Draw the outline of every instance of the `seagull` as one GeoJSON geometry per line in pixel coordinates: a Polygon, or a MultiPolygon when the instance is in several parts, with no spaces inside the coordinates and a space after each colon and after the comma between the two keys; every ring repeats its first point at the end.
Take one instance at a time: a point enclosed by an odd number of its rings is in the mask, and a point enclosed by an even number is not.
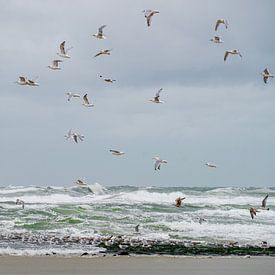
{"type": "Polygon", "coordinates": [[[34,78],[33,80],[29,79],[27,80],[27,84],[30,86],[39,86],[39,85],[36,81],[37,78],[38,80],[38,77],[34,78]]]}
{"type": "Polygon", "coordinates": [[[111,150],[113,149],[109,150],[113,155],[118,156],[124,155],[125,153],[121,151],[115,150],[111,150]]]}
{"type": "Polygon", "coordinates": [[[91,104],[88,99],[88,95],[86,93],[83,97],[84,104],[83,102],[82,104],[83,106],[88,107],[93,107],[94,105],[95,104],[91,104]]]}
{"type": "Polygon", "coordinates": [[[135,232],[138,233],[139,232],[139,228],[140,224],[139,224],[135,226],[135,232]]]}
{"type": "Polygon", "coordinates": [[[103,25],[99,28],[98,33],[92,35],[95,37],[99,39],[106,39],[106,38],[103,33],[103,29],[108,25],[103,25]]]}
{"type": "Polygon", "coordinates": [[[260,209],[265,210],[269,210],[269,208],[266,208],[266,202],[268,197],[268,193],[263,200],[262,203],[262,204],[260,209]]]}
{"type": "Polygon", "coordinates": [[[271,74],[270,73],[266,67],[263,72],[261,74],[263,77],[264,83],[267,83],[268,78],[271,77],[273,78],[274,76],[271,74]]]}
{"type": "Polygon", "coordinates": [[[75,183],[74,181],[74,183],[80,186],[85,186],[88,184],[85,182],[83,181],[85,180],[77,179],[75,183]]]}
{"type": "Polygon", "coordinates": [[[228,22],[224,19],[219,19],[216,21],[215,30],[216,32],[220,24],[224,24],[226,29],[228,28],[228,22]]]}
{"type": "Polygon", "coordinates": [[[154,98],[149,100],[150,101],[154,102],[155,103],[164,103],[164,102],[159,100],[160,96],[160,92],[164,89],[162,88],[160,89],[159,89],[154,98]]]}
{"type": "Polygon", "coordinates": [[[54,70],[59,70],[62,68],[59,67],[59,63],[64,61],[60,60],[53,60],[51,65],[47,66],[51,69],[54,70]]]}
{"type": "Polygon", "coordinates": [[[19,78],[15,83],[19,84],[20,85],[28,85],[28,81],[25,77],[21,76],[19,76],[19,78]]]}
{"type": "Polygon", "coordinates": [[[228,55],[230,54],[235,55],[239,55],[241,58],[242,56],[238,50],[236,49],[232,49],[234,50],[229,50],[225,52],[224,59],[225,62],[226,60],[228,55]]]}
{"type": "Polygon", "coordinates": [[[23,200],[17,199],[16,201],[16,205],[22,205],[22,209],[24,209],[24,204],[25,204],[23,200]]]}
{"type": "Polygon", "coordinates": [[[65,41],[63,41],[60,45],[60,53],[56,53],[61,57],[66,58],[72,58],[66,53],[74,47],[71,47],[65,50],[65,41]]]}
{"type": "Polygon", "coordinates": [[[177,207],[181,207],[182,201],[186,198],[184,197],[180,198],[182,197],[178,197],[175,201],[175,206],[177,207]]]}
{"type": "Polygon", "coordinates": [[[154,169],[157,170],[157,169],[160,170],[160,165],[163,163],[168,163],[167,160],[163,160],[158,157],[153,157],[155,158],[151,158],[155,160],[155,162],[154,169]]]}
{"type": "Polygon", "coordinates": [[[254,216],[255,218],[257,212],[260,212],[255,208],[251,207],[249,210],[250,212],[251,218],[254,219],[254,216]]]}
{"type": "Polygon", "coordinates": [[[72,135],[73,140],[77,143],[78,143],[78,138],[80,141],[84,141],[84,136],[78,133],[74,132],[72,135]]]}
{"type": "Polygon", "coordinates": [[[75,97],[79,98],[80,96],[81,95],[77,94],[71,92],[67,92],[66,94],[67,96],[67,100],[70,101],[72,97],[73,98],[75,97]]]}
{"type": "Polygon", "coordinates": [[[214,164],[212,164],[207,162],[206,164],[205,162],[205,165],[211,168],[216,168],[218,167],[214,164]]]}
{"type": "Polygon", "coordinates": [[[154,14],[158,14],[160,12],[156,10],[151,10],[147,9],[149,10],[142,10],[144,11],[141,11],[145,13],[145,17],[147,22],[147,26],[150,27],[151,23],[152,17],[154,14]]]}
{"type": "Polygon", "coordinates": [[[106,50],[101,50],[93,57],[97,57],[101,55],[110,55],[112,50],[113,49],[104,49],[106,50]]]}
{"type": "Polygon", "coordinates": [[[219,36],[215,36],[209,40],[213,42],[216,43],[223,43],[223,42],[219,36]]]}
{"type": "Polygon", "coordinates": [[[105,82],[112,83],[116,81],[117,80],[113,79],[104,78],[102,77],[104,76],[100,75],[100,78],[103,78],[103,79],[105,82]]]}

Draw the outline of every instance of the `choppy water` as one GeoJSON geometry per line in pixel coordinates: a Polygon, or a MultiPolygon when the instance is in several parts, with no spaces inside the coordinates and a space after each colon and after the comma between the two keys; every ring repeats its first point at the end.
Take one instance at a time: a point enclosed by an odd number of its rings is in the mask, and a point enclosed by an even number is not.
{"type": "Polygon", "coordinates": [[[144,241],[149,240],[155,240],[164,242],[177,241],[199,241],[209,243],[220,243],[237,242],[241,245],[258,245],[265,240],[270,246],[275,246],[275,188],[160,188],[154,187],[146,188],[125,186],[105,188],[98,184],[94,184],[87,187],[5,187],[0,188],[0,254],[18,254],[41,255],[53,251],[58,254],[66,255],[77,254],[87,251],[97,252],[106,250],[98,245],[101,239],[107,240],[111,236],[123,236],[123,239],[144,241]],[[262,200],[266,194],[270,194],[267,203],[271,210],[258,213],[256,218],[252,220],[248,210],[250,206],[260,207],[262,200]],[[174,205],[174,201],[179,196],[186,197],[183,207],[177,209],[174,205]],[[25,209],[15,203],[17,197],[25,202],[25,209]],[[140,223],[140,234],[135,233],[134,226],[140,223]],[[201,224],[197,221],[200,216],[206,220],[201,224]],[[86,241],[91,239],[96,241],[86,241]]]}

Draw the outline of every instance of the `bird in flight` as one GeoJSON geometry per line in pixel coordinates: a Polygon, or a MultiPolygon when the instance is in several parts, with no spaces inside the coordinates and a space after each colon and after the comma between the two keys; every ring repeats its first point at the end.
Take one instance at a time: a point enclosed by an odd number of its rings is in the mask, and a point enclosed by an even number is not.
{"type": "Polygon", "coordinates": [[[96,57],[97,57],[101,55],[110,55],[112,50],[113,49],[104,49],[106,50],[101,50],[95,55],[93,56],[96,57]]]}
{"type": "Polygon", "coordinates": [[[63,41],[60,45],[60,53],[56,53],[61,57],[66,58],[72,58],[66,53],[74,47],[71,47],[67,49],[65,49],[65,41],[63,41]]]}
{"type": "Polygon", "coordinates": [[[54,70],[61,70],[60,66],[59,68],[59,63],[64,61],[60,60],[53,60],[51,65],[47,66],[51,69],[54,70]]]}
{"type": "Polygon", "coordinates": [[[260,209],[263,210],[268,210],[270,209],[266,207],[267,199],[269,195],[267,194],[263,200],[262,199],[262,203],[260,209]]]}
{"type": "Polygon", "coordinates": [[[98,31],[95,35],[94,33],[93,36],[99,39],[106,39],[106,38],[103,33],[103,29],[108,25],[101,25],[103,26],[99,27],[98,31]]]}
{"type": "Polygon", "coordinates": [[[218,167],[214,164],[212,164],[207,162],[206,164],[205,162],[205,165],[211,168],[216,168],[218,167]]]}
{"type": "Polygon", "coordinates": [[[212,41],[214,43],[223,43],[223,42],[219,36],[215,36],[209,40],[212,41]]]}
{"type": "Polygon", "coordinates": [[[261,74],[263,78],[264,83],[267,83],[268,78],[273,77],[271,78],[275,77],[271,74],[267,68],[265,68],[263,72],[261,74]]]}
{"type": "Polygon", "coordinates": [[[167,160],[163,160],[158,157],[153,157],[155,158],[151,158],[155,160],[154,170],[155,169],[156,170],[160,170],[160,168],[161,164],[166,163],[168,163],[167,160]]]}
{"type": "Polygon", "coordinates": [[[95,105],[90,103],[88,98],[88,94],[87,93],[83,96],[83,101],[85,101],[81,104],[84,106],[87,107],[92,107],[95,105]]]}
{"type": "Polygon", "coordinates": [[[227,20],[223,19],[219,19],[216,21],[215,30],[216,31],[217,31],[220,24],[224,24],[226,29],[228,28],[228,24],[227,20]]]}
{"type": "Polygon", "coordinates": [[[77,179],[75,183],[74,181],[74,183],[80,186],[85,186],[88,184],[82,179],[77,179]]]}
{"type": "Polygon", "coordinates": [[[225,62],[229,54],[236,55],[240,55],[238,56],[242,57],[241,53],[236,49],[232,49],[234,50],[227,50],[225,53],[224,58],[224,60],[225,62]]]}
{"type": "Polygon", "coordinates": [[[66,93],[67,97],[68,102],[69,101],[73,98],[79,98],[80,96],[80,95],[75,93],[69,92],[66,93]]]}
{"type": "Polygon", "coordinates": [[[24,206],[25,204],[23,200],[17,199],[16,201],[16,205],[22,205],[22,209],[24,209],[24,206]]]}
{"type": "Polygon", "coordinates": [[[148,10],[144,10],[141,12],[145,13],[146,23],[147,21],[147,26],[150,27],[152,18],[154,14],[158,14],[160,12],[156,10],[154,10],[146,9],[148,10]]]}
{"type": "Polygon", "coordinates": [[[101,75],[100,74],[100,78],[102,78],[105,82],[110,83],[112,83],[116,81],[115,79],[105,78],[101,75]]]}
{"type": "Polygon", "coordinates": [[[254,219],[254,216],[255,218],[257,212],[260,212],[255,208],[251,207],[249,210],[250,212],[251,218],[254,219]]]}
{"type": "Polygon", "coordinates": [[[118,156],[124,155],[125,153],[121,151],[115,150],[111,150],[113,149],[109,150],[113,155],[118,156]]]}
{"type": "Polygon", "coordinates": [[[162,88],[160,89],[159,89],[154,98],[149,100],[150,101],[154,103],[164,103],[164,102],[160,100],[160,94],[162,90],[163,92],[163,88],[162,88]]]}

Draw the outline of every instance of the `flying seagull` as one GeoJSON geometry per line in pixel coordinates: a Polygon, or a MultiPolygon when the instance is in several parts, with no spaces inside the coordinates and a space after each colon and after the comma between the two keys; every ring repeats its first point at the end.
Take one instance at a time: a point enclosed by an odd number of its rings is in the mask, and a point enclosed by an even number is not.
{"type": "Polygon", "coordinates": [[[72,58],[66,53],[74,47],[71,47],[65,50],[65,41],[63,41],[60,45],[60,53],[56,53],[61,57],[66,58],[72,58]]]}
{"type": "Polygon", "coordinates": [[[124,155],[125,153],[121,151],[115,150],[111,150],[113,149],[109,150],[113,155],[118,156],[124,155]]]}
{"type": "Polygon", "coordinates": [[[39,83],[35,81],[39,78],[37,77],[36,76],[33,80],[29,79],[27,80],[27,84],[30,86],[39,86],[39,83]]]}
{"type": "Polygon", "coordinates": [[[17,199],[16,201],[16,205],[22,205],[22,209],[24,209],[24,204],[25,204],[23,200],[17,199]]]}
{"type": "Polygon", "coordinates": [[[220,24],[224,24],[226,29],[228,28],[228,22],[224,19],[219,19],[216,21],[215,30],[216,32],[220,24]]]}
{"type": "Polygon", "coordinates": [[[65,135],[63,136],[67,139],[65,140],[72,139],[77,143],[78,143],[78,140],[82,141],[84,140],[84,136],[76,132],[73,132],[71,128],[68,133],[65,135]]]}
{"type": "Polygon", "coordinates": [[[225,53],[224,58],[224,60],[225,62],[229,54],[236,55],[240,55],[238,56],[242,57],[241,53],[236,49],[232,49],[234,50],[227,50],[225,53]]]}
{"type": "Polygon", "coordinates": [[[160,92],[164,89],[162,88],[160,89],[159,89],[154,98],[149,100],[150,101],[154,102],[155,103],[164,103],[164,102],[160,100],[160,92]]]}
{"type": "Polygon", "coordinates": [[[103,26],[99,27],[98,33],[92,35],[95,37],[99,39],[106,39],[106,38],[103,33],[103,29],[108,25],[101,25],[103,26]]]}
{"type": "Polygon", "coordinates": [[[249,210],[250,212],[251,218],[254,219],[254,216],[255,218],[257,212],[260,212],[255,208],[251,207],[249,210]]]}
{"type": "Polygon", "coordinates": [[[215,36],[209,40],[212,41],[214,43],[223,43],[223,42],[219,36],[215,36]]]}
{"type": "Polygon", "coordinates": [[[143,13],[145,13],[145,17],[147,22],[147,26],[150,27],[152,18],[154,14],[158,14],[160,12],[156,10],[152,10],[148,9],[147,10],[143,10],[143,13]]]}
{"type": "Polygon", "coordinates": [[[110,55],[112,50],[113,49],[104,49],[106,50],[101,50],[93,57],[97,57],[101,55],[110,55]]]}
{"type": "Polygon", "coordinates": [[[72,97],[73,98],[79,98],[80,96],[80,95],[75,93],[69,92],[66,93],[67,97],[67,100],[70,101],[72,97]]]}
{"type": "Polygon", "coordinates": [[[19,78],[15,83],[19,84],[20,85],[28,85],[28,81],[26,77],[22,76],[19,76],[19,78]]]}
{"type": "Polygon", "coordinates": [[[262,203],[262,204],[260,209],[264,210],[268,210],[270,209],[266,207],[267,197],[268,199],[268,193],[263,200],[262,203]]]}
{"type": "Polygon", "coordinates": [[[77,179],[75,183],[74,181],[74,183],[80,186],[86,186],[87,184],[84,180],[80,179],[77,179]]]}
{"type": "Polygon", "coordinates": [[[108,83],[112,83],[116,81],[115,79],[104,78],[101,74],[100,77],[101,78],[106,82],[108,83]]]}
{"type": "Polygon", "coordinates": [[[273,77],[271,78],[275,77],[269,72],[267,68],[265,68],[263,72],[260,74],[264,77],[263,78],[264,83],[267,83],[268,78],[273,77]]]}
{"type": "Polygon", "coordinates": [[[88,107],[93,107],[94,105],[95,104],[91,104],[89,101],[87,93],[83,96],[83,99],[84,103],[82,103],[83,106],[88,107]]]}
{"type": "Polygon", "coordinates": [[[151,158],[155,160],[155,162],[154,169],[157,170],[157,169],[160,170],[160,167],[162,163],[168,163],[167,160],[163,160],[158,157],[153,157],[155,158],[151,158]]]}
{"type": "Polygon", "coordinates": [[[51,69],[54,70],[59,70],[62,68],[59,67],[59,63],[64,61],[60,60],[53,60],[51,65],[47,66],[51,69]]]}
{"type": "Polygon", "coordinates": [[[211,168],[216,168],[218,167],[214,164],[212,164],[207,162],[206,164],[205,162],[205,165],[211,168]]]}

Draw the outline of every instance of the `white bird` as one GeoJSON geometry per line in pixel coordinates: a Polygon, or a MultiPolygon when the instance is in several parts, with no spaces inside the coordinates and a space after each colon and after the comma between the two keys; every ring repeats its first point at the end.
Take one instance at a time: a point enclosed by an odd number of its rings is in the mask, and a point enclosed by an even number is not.
{"type": "Polygon", "coordinates": [[[236,49],[232,49],[234,50],[227,50],[225,53],[224,58],[224,60],[225,62],[229,54],[236,55],[240,55],[238,56],[242,57],[241,53],[236,49]]]}
{"type": "Polygon", "coordinates": [[[265,68],[263,72],[261,74],[263,77],[264,83],[267,83],[268,78],[273,77],[271,78],[275,77],[269,72],[267,68],[265,68]]]}
{"type": "Polygon", "coordinates": [[[66,94],[67,96],[67,100],[70,101],[72,97],[73,98],[79,98],[80,96],[81,95],[70,92],[67,92],[66,94]]]}
{"type": "Polygon", "coordinates": [[[68,133],[65,135],[63,136],[67,139],[66,140],[73,138],[73,133],[71,128],[68,133]]]}
{"type": "Polygon", "coordinates": [[[24,209],[24,204],[25,204],[23,200],[17,199],[16,201],[16,205],[22,205],[22,209],[24,209]]]}
{"type": "Polygon", "coordinates": [[[101,50],[93,57],[97,57],[101,55],[110,55],[112,50],[113,49],[104,49],[106,50],[101,50]]]}
{"type": "Polygon", "coordinates": [[[53,70],[59,70],[62,68],[59,67],[59,63],[64,61],[61,60],[53,60],[51,65],[50,65],[47,67],[53,70]]]}
{"type": "Polygon", "coordinates": [[[35,81],[39,78],[37,77],[36,76],[33,80],[29,79],[27,80],[27,84],[30,86],[39,86],[39,83],[35,81]]]}
{"type": "Polygon", "coordinates": [[[145,12],[145,17],[147,22],[147,26],[150,27],[151,23],[152,17],[154,14],[158,14],[160,12],[156,10],[152,10],[148,9],[147,10],[143,10],[144,14],[145,12]]]}
{"type": "Polygon", "coordinates": [[[20,76],[19,75],[19,79],[14,83],[16,83],[20,85],[28,85],[28,81],[26,77],[20,76]]]}
{"type": "Polygon", "coordinates": [[[160,89],[159,89],[154,98],[149,100],[150,101],[154,102],[155,103],[164,103],[164,102],[160,100],[160,92],[164,89],[162,88],[160,89]]]}
{"type": "Polygon", "coordinates": [[[83,102],[82,104],[83,106],[88,107],[93,107],[94,105],[95,104],[91,104],[89,101],[88,96],[86,93],[83,97],[84,104],[83,102]]]}
{"type": "Polygon", "coordinates": [[[74,183],[80,186],[85,186],[88,184],[82,179],[77,179],[74,183]]]}
{"type": "Polygon", "coordinates": [[[223,43],[223,42],[219,36],[215,36],[209,40],[212,41],[214,43],[223,43]]]}
{"type": "Polygon", "coordinates": [[[223,19],[219,19],[216,21],[215,30],[216,32],[220,24],[224,24],[226,29],[228,28],[228,24],[227,20],[223,19]]]}
{"type": "Polygon", "coordinates": [[[113,149],[109,150],[113,155],[118,156],[124,155],[125,153],[121,151],[115,150],[111,150],[113,149]]]}
{"type": "Polygon", "coordinates": [[[106,39],[106,38],[103,33],[103,29],[108,25],[101,25],[103,26],[99,27],[99,29],[97,33],[95,34],[93,34],[93,36],[99,39],[106,39]]]}
{"type": "Polygon", "coordinates": [[[155,162],[154,169],[157,170],[157,169],[160,170],[160,167],[162,163],[168,163],[167,160],[163,160],[158,157],[153,157],[155,158],[151,158],[155,160],[155,162]]]}
{"type": "Polygon", "coordinates": [[[103,78],[102,74],[101,76],[100,74],[100,78],[102,78],[105,82],[112,83],[116,81],[115,79],[103,78]]]}
{"type": "Polygon", "coordinates": [[[71,47],[65,50],[65,41],[63,41],[60,45],[60,53],[56,53],[61,57],[66,58],[72,58],[66,53],[74,47],[71,47]]]}
{"type": "Polygon", "coordinates": [[[211,168],[216,168],[218,167],[214,164],[212,164],[207,162],[206,164],[205,162],[205,165],[211,168]]]}

